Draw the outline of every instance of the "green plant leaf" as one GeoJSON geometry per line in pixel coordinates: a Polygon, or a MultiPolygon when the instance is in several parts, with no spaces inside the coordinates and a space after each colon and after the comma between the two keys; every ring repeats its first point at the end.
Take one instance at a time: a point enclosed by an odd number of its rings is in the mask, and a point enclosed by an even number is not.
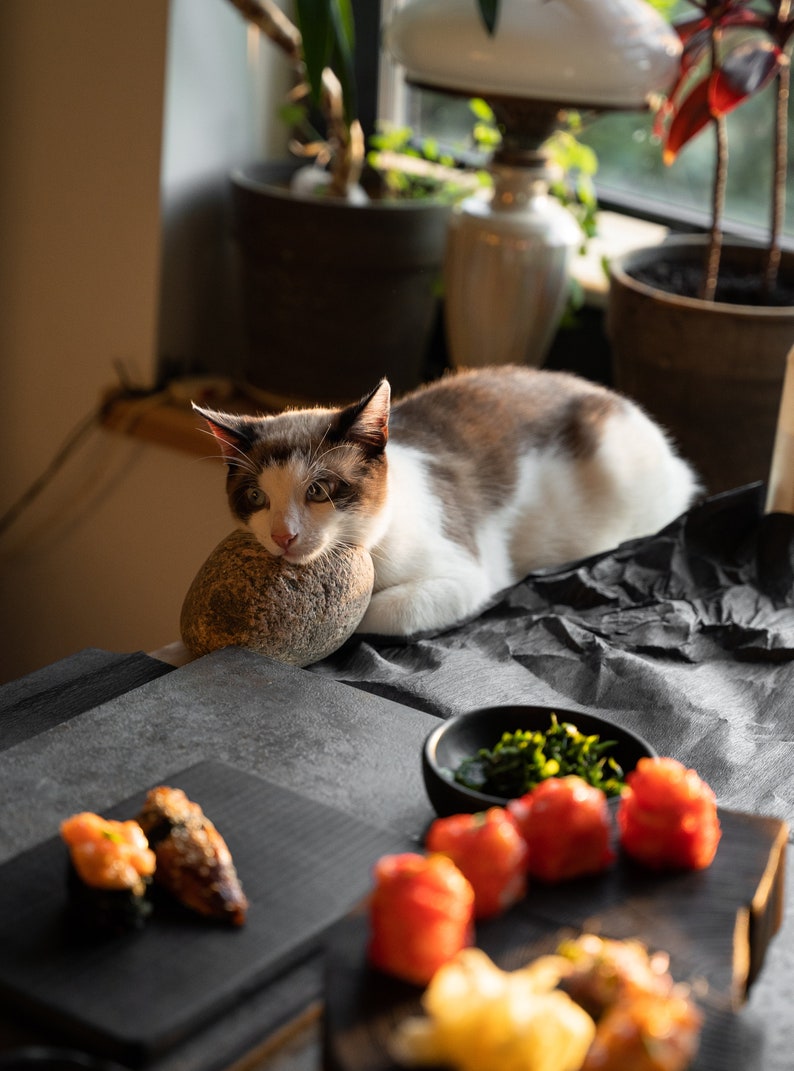
{"type": "Polygon", "coordinates": [[[355,34],[351,0],[295,0],[297,21],[303,43],[303,56],[311,99],[316,105],[320,105],[323,70],[327,67],[334,71],[342,87],[345,112],[348,121],[355,117],[357,108],[354,62],[355,34]]]}
{"type": "Polygon", "coordinates": [[[278,115],[281,121],[286,125],[292,127],[302,126],[307,119],[307,108],[304,104],[298,103],[285,103],[278,110],[278,115]]]}
{"type": "Polygon", "coordinates": [[[478,0],[478,4],[482,18],[489,35],[493,35],[495,31],[499,8],[499,0],[478,0]]]}
{"type": "Polygon", "coordinates": [[[672,19],[674,12],[679,0],[647,0],[648,4],[669,21],[672,19]]]}
{"type": "Polygon", "coordinates": [[[330,60],[332,49],[332,37],[333,31],[331,15],[331,4],[322,0],[296,0],[296,16],[302,39],[304,64],[311,98],[315,104],[320,105],[322,73],[330,60]]]}
{"type": "Polygon", "coordinates": [[[495,120],[493,111],[486,101],[481,98],[472,98],[468,103],[469,108],[475,116],[477,118],[483,121],[493,123],[495,120]]]}
{"type": "Polygon", "coordinates": [[[330,64],[338,77],[342,86],[345,115],[348,122],[352,122],[358,111],[357,92],[354,61],[355,51],[355,37],[354,18],[351,0],[327,0],[331,10],[332,44],[330,64]]]}

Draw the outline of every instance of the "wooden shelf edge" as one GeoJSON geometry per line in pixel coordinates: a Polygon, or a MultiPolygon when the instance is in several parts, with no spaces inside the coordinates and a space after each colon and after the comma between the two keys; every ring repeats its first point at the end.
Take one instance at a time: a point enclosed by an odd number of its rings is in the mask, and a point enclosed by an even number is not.
{"type": "Polygon", "coordinates": [[[220,455],[214,443],[208,440],[201,418],[187,408],[169,399],[154,395],[140,398],[120,397],[109,399],[105,406],[102,421],[103,426],[108,430],[150,443],[183,452],[198,457],[220,455]]]}

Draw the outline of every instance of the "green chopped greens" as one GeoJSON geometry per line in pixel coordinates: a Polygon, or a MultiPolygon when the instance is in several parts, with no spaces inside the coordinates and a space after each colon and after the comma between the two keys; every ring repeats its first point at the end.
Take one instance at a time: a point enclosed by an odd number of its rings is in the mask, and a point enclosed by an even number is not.
{"type": "Polygon", "coordinates": [[[518,798],[547,778],[577,775],[609,796],[618,796],[624,786],[623,770],[614,758],[604,753],[616,745],[616,741],[602,741],[598,735],[584,735],[570,722],[559,722],[555,713],[551,715],[551,726],[546,730],[505,732],[493,748],[482,748],[474,755],[463,760],[452,774],[454,780],[464,786],[489,795],[507,798],[518,798]]]}

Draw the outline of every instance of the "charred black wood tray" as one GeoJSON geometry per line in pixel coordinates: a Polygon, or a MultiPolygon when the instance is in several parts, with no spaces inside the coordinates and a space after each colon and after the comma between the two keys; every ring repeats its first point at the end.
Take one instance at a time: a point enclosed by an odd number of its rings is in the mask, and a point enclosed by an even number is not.
{"type": "MultiPolygon", "coordinates": [[[[781,820],[721,810],[722,839],[712,867],[700,872],[656,875],[623,859],[601,876],[554,885],[532,884],[526,898],[502,916],[477,924],[476,942],[502,969],[515,969],[544,954],[554,952],[561,940],[587,931],[617,939],[638,938],[651,949],[669,952],[671,972],[676,980],[690,983],[704,1018],[700,1049],[691,1071],[744,1071],[741,1015],[737,1014],[755,977],[759,974],[769,942],[781,924],[787,827],[781,820]]],[[[397,1024],[406,1016],[421,1014],[421,990],[367,966],[368,922],[366,908],[361,905],[331,930],[326,955],[324,1043],[328,1071],[396,1071],[389,1041],[397,1024]]]]}
{"type": "MultiPolygon", "coordinates": [[[[205,810],[229,846],[250,905],[246,924],[239,929],[213,923],[161,899],[141,931],[88,943],[72,933],[66,919],[66,849],[58,835],[0,866],[0,1003],[5,1015],[17,1016],[55,1038],[131,1066],[139,1066],[171,1049],[193,1031],[220,1016],[321,946],[323,935],[367,891],[372,863],[380,854],[408,847],[398,834],[380,829],[251,774],[218,762],[205,761],[158,782],[182,789],[205,810]]],[[[106,811],[105,818],[135,818],[149,785],[139,794],[106,811]]]]}

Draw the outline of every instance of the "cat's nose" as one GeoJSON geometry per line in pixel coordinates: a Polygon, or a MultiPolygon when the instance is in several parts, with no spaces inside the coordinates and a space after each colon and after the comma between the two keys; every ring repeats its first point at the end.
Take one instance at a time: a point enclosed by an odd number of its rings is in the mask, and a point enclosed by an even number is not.
{"type": "Polygon", "coordinates": [[[287,551],[294,542],[297,537],[297,533],[292,533],[288,531],[282,532],[273,532],[272,535],[273,540],[282,550],[287,551]]]}

